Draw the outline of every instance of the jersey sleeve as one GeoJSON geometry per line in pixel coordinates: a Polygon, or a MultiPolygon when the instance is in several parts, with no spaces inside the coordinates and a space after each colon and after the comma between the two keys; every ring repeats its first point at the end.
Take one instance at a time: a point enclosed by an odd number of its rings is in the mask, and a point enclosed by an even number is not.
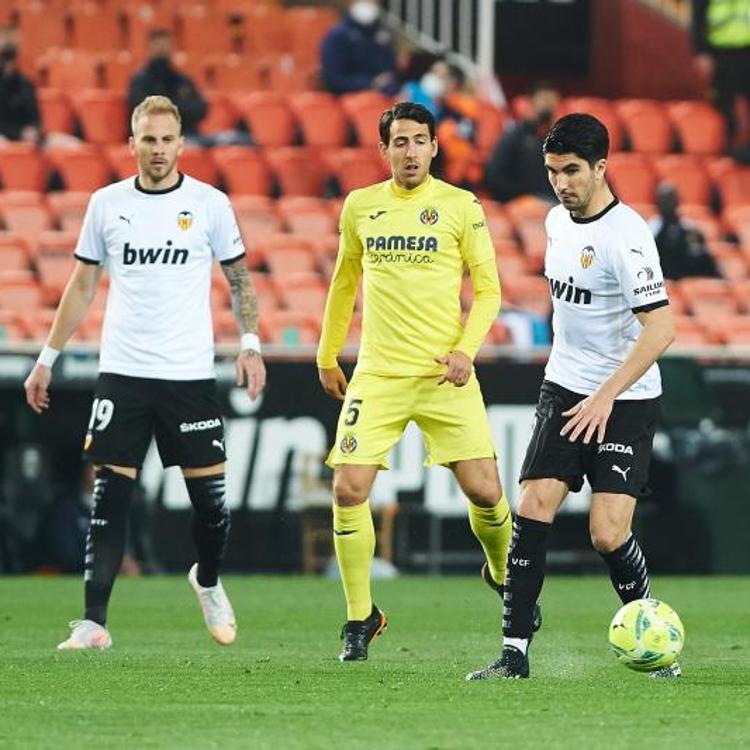
{"type": "Polygon", "coordinates": [[[614,273],[619,281],[623,295],[634,313],[645,312],[669,304],[658,252],[654,239],[647,225],[641,219],[640,224],[635,226],[635,231],[629,231],[627,236],[623,233],[613,238],[610,247],[611,260],[614,273]]]}
{"type": "Polygon", "coordinates": [[[469,197],[464,206],[462,232],[459,244],[464,261],[469,267],[483,263],[490,259],[494,261],[495,257],[494,249],[482,206],[479,200],[470,193],[469,197]]]}
{"type": "Polygon", "coordinates": [[[344,344],[352,316],[356,294],[362,272],[362,246],[356,231],[356,224],[350,196],[345,200],[340,219],[340,237],[338,255],[327,298],[316,359],[318,367],[323,368],[335,367],[337,363],[337,356],[344,344]]]}
{"type": "Polygon", "coordinates": [[[97,265],[103,263],[106,259],[106,246],[103,228],[104,219],[100,193],[95,192],[89,200],[82,227],[74,253],[75,257],[84,263],[97,265]]]}
{"type": "Polygon", "coordinates": [[[243,257],[246,253],[243,241],[231,203],[222,192],[214,202],[208,234],[212,252],[219,262],[223,264],[229,264],[243,257]]]}

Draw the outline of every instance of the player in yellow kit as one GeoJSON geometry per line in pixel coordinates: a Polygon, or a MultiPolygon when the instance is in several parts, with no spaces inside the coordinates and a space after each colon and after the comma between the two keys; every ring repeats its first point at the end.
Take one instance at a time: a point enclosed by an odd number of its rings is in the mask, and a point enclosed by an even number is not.
{"type": "Polygon", "coordinates": [[[492,587],[502,593],[512,523],[509,507],[500,485],[491,434],[473,360],[500,306],[500,289],[494,251],[481,205],[473,194],[431,177],[428,169],[438,150],[433,115],[422,106],[404,101],[383,113],[380,123],[381,152],[391,165],[392,179],[351,193],[343,204],[340,246],[328,297],[317,358],[320,379],[326,394],[343,401],[335,443],[327,461],[334,469],[333,532],[347,605],[347,621],[342,632],[345,643],[339,658],[344,661],[366,660],[369,642],[386,627],[386,618],[370,598],[370,569],[376,542],[367,498],[379,468],[387,468],[387,456],[411,419],[421,428],[427,449],[427,463],[450,466],[468,500],[470,525],[487,555],[483,575],[492,587]],[[349,327],[360,276],[364,286],[363,327],[359,358],[350,384],[336,361],[349,327]],[[468,267],[475,297],[466,322],[461,322],[460,293],[463,271],[468,267]]]}

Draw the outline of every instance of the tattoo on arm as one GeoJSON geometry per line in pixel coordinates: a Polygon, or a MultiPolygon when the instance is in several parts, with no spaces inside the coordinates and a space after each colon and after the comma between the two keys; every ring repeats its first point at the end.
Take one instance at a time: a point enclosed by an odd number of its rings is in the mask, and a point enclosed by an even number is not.
{"type": "Polygon", "coordinates": [[[243,258],[232,264],[221,267],[229,283],[232,302],[232,308],[241,333],[258,333],[258,303],[257,298],[250,275],[243,258]]]}

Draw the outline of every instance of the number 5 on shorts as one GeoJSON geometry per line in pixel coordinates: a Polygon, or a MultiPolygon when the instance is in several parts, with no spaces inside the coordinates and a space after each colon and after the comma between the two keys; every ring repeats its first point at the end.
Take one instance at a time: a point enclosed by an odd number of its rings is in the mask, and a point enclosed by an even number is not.
{"type": "Polygon", "coordinates": [[[359,406],[363,403],[363,399],[352,399],[346,411],[347,416],[343,423],[347,426],[354,426],[357,422],[360,415],[360,411],[359,406]]]}
{"type": "Polygon", "coordinates": [[[111,399],[94,399],[92,406],[91,415],[87,430],[90,432],[94,429],[98,431],[103,431],[110,423],[114,413],[114,404],[111,399]]]}

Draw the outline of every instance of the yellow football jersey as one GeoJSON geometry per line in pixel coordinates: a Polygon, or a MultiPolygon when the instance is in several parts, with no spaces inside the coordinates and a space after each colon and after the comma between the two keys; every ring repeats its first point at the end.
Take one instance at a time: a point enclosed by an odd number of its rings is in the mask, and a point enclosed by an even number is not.
{"type": "Polygon", "coordinates": [[[399,187],[391,180],[352,192],[344,202],[340,224],[340,247],[329,293],[318,352],[318,367],[334,367],[348,330],[359,280],[363,275],[363,310],[362,335],[357,367],[362,372],[388,376],[427,376],[442,373],[445,368],[432,359],[458,349],[473,358],[499,309],[500,290],[494,251],[481,205],[472,193],[429,176],[422,184],[410,191],[399,187]],[[474,303],[465,325],[461,321],[460,295],[463,270],[469,266],[474,290],[474,303]]]}

